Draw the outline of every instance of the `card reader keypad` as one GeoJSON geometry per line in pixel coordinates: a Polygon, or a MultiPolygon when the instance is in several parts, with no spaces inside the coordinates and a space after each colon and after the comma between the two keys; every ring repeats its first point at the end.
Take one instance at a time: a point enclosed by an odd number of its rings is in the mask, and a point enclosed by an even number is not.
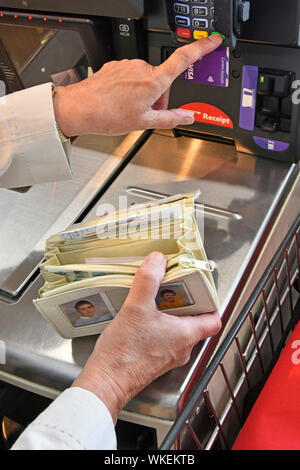
{"type": "Polygon", "coordinates": [[[212,32],[214,31],[214,0],[183,0],[177,1],[173,0],[173,12],[177,38],[180,40],[190,41],[206,37],[212,32]]]}

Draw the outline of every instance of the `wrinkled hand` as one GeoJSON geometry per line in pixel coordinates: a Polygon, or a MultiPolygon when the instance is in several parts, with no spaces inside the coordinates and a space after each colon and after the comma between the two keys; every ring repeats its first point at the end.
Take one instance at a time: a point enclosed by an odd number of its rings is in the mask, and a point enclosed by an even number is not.
{"type": "Polygon", "coordinates": [[[213,51],[223,42],[220,35],[216,34],[177,49],[164,63],[159,66],[155,67],[141,60],[126,60],[109,62],[91,77],[79,83],[63,87],[57,87],[54,99],[54,108],[56,120],[63,133],[67,136],[77,136],[87,134],[120,135],[134,131],[155,128],[163,128],[170,129],[180,125],[188,125],[194,122],[193,114],[185,110],[179,109],[167,110],[168,106],[170,86],[176,78],[201,57],[213,51]]]}
{"type": "Polygon", "coordinates": [[[122,308],[118,314],[98,339],[94,350],[83,370],[73,385],[90,391],[97,395],[106,405],[114,420],[126,403],[156,378],[172,369],[183,365],[188,362],[193,347],[200,341],[218,333],[221,327],[221,321],[218,313],[212,313],[191,317],[175,317],[157,310],[155,299],[160,285],[164,277],[166,268],[166,258],[161,253],[152,253],[146,259],[136,275],[130,292],[122,308]]]}

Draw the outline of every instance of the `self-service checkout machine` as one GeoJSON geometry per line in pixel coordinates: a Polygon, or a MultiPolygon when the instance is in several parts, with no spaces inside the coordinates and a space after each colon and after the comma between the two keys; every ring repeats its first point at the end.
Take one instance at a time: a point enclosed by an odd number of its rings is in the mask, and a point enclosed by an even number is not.
{"type": "MultiPolygon", "coordinates": [[[[73,150],[73,180],[22,188],[0,190],[1,231],[0,270],[0,339],[4,347],[0,376],[2,381],[36,396],[53,399],[75,379],[93,349],[96,337],[65,340],[41,317],[32,304],[42,283],[37,267],[43,256],[44,241],[51,234],[63,229],[72,223],[94,218],[100,203],[118,204],[118,196],[127,196],[128,205],[158,199],[165,196],[201,189],[197,211],[204,216],[204,241],[208,257],[216,261],[215,280],[220,300],[224,335],[242,308],[284,237],[299,214],[300,200],[299,167],[299,97],[297,92],[300,78],[300,0],[290,0],[285,6],[278,0],[144,0],[78,1],[2,0],[0,12],[0,78],[8,93],[49,81],[61,86],[84,79],[111,59],[141,58],[157,66],[182,45],[217,31],[224,35],[224,43],[217,51],[193,64],[171,87],[170,106],[193,110],[196,124],[167,131],[136,132],[124,137],[87,136],[76,141],[73,150]]],[[[159,446],[181,410],[216,348],[219,338],[203,341],[195,348],[188,364],[172,371],[155,381],[129,403],[121,413],[117,429],[120,448],[151,448],[159,446]]],[[[185,448],[183,438],[180,445],[185,448]]]]}

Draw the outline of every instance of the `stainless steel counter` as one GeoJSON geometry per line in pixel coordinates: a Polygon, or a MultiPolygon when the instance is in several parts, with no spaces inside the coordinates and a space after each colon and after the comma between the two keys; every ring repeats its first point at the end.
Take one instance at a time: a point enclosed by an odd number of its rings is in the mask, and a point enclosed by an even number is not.
{"type": "Polygon", "coordinates": [[[18,295],[32,274],[43,255],[44,241],[50,234],[64,228],[75,220],[93,199],[113,171],[141,133],[135,133],[126,137],[101,138],[101,140],[90,137],[80,139],[74,149],[72,155],[72,166],[75,178],[71,181],[37,185],[29,188],[24,192],[17,192],[0,188],[0,209],[1,219],[0,242],[0,292],[8,297],[18,295]]]}
{"type": "MultiPolygon", "coordinates": [[[[214,274],[221,305],[221,313],[225,320],[231,300],[238,297],[245,279],[258,256],[263,244],[299,173],[299,166],[260,159],[244,154],[237,154],[233,146],[208,142],[185,137],[176,138],[157,132],[151,136],[100,199],[99,203],[117,204],[119,195],[128,196],[128,203],[142,202],[148,199],[200,189],[202,193],[199,201],[205,205],[205,244],[208,257],[216,261],[217,268],[214,274]]],[[[32,301],[42,283],[40,275],[27,288],[17,302],[0,302],[0,338],[6,342],[7,364],[0,366],[0,379],[12,382],[41,394],[52,397],[70,385],[87,359],[95,343],[96,337],[79,338],[71,341],[62,339],[34,308],[32,301]]],[[[187,366],[173,370],[153,383],[127,405],[126,410],[136,414],[170,421],[175,420],[181,398],[211,341],[207,340],[194,349],[191,360],[187,366]]],[[[75,206],[77,215],[87,203],[96,189],[103,184],[102,166],[94,164],[97,172],[92,169],[84,178],[92,188],[91,192],[79,192],[80,197],[73,202],[70,196],[63,210],[59,211],[56,202],[55,209],[58,219],[54,219],[42,236],[68,225],[75,214],[69,209],[75,206]]],[[[44,214],[44,201],[36,196],[34,204],[35,210],[44,214]]],[[[118,162],[127,145],[122,141],[116,156],[118,162]]],[[[41,257],[42,239],[34,241],[39,246],[34,261],[41,257]]],[[[95,204],[85,219],[94,218],[97,208],[95,204]]],[[[98,159],[96,151],[98,140],[94,137],[93,161],[98,159]]],[[[8,238],[5,250],[11,250],[8,238]]],[[[1,203],[0,212],[6,210],[1,203]]],[[[5,254],[8,266],[10,257],[5,254]]],[[[65,191],[62,184],[62,200],[65,191]]],[[[100,149],[99,158],[104,156],[100,149]]],[[[28,212],[32,207],[26,205],[28,212]]],[[[5,233],[2,226],[1,235],[5,233]]],[[[12,199],[19,197],[13,194],[12,199]]],[[[82,150],[78,147],[76,153],[82,150]]]]}

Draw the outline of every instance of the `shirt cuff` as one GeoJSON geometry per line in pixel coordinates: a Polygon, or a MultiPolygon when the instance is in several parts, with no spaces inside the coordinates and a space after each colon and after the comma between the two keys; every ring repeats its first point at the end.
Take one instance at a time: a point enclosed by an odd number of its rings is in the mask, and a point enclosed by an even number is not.
{"type": "Polygon", "coordinates": [[[34,422],[29,425],[13,446],[11,450],[116,450],[116,437],[114,425],[112,418],[107,408],[101,400],[94,394],[78,387],[71,387],[63,392],[34,422]]]}
{"type": "Polygon", "coordinates": [[[0,187],[15,187],[70,179],[72,175],[71,168],[71,145],[69,140],[64,145],[58,134],[55,118],[52,95],[52,83],[46,83],[5,96],[2,111],[4,112],[6,121],[0,134],[0,153],[6,156],[7,163],[11,162],[6,171],[0,178],[0,187]]]}

